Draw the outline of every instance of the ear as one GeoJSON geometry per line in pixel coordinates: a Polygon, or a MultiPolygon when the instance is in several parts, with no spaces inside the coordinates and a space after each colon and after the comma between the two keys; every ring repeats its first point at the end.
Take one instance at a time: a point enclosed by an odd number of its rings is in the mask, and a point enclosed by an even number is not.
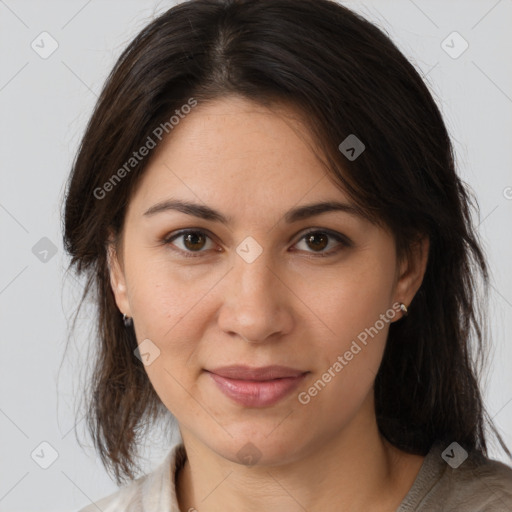
{"type": "Polygon", "coordinates": [[[109,238],[107,245],[107,260],[111,286],[115,299],[117,305],[121,313],[131,317],[130,307],[127,292],[126,281],[122,262],[118,255],[115,244],[112,238],[109,238]]]}
{"type": "Polygon", "coordinates": [[[408,253],[399,264],[398,279],[395,291],[395,302],[403,303],[408,308],[421,285],[427,267],[429,247],[429,238],[425,235],[420,238],[412,244],[408,253]]]}

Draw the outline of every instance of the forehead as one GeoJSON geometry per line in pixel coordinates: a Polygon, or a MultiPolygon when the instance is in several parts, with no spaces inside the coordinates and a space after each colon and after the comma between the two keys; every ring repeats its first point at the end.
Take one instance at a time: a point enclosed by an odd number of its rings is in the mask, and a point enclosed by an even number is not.
{"type": "Polygon", "coordinates": [[[256,215],[263,215],[266,210],[281,205],[290,206],[300,201],[320,197],[347,201],[347,197],[333,181],[322,161],[322,156],[300,114],[289,107],[281,105],[272,109],[237,97],[230,97],[197,106],[175,126],[170,134],[155,151],[133,198],[133,207],[140,211],[152,203],[163,200],[168,196],[179,197],[215,205],[219,209],[229,204],[231,211],[249,211],[256,215]]]}

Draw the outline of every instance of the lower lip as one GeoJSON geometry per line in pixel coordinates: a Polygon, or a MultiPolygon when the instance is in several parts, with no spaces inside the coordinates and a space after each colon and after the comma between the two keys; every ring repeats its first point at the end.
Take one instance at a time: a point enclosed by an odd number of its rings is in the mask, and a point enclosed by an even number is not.
{"type": "Polygon", "coordinates": [[[276,403],[292,392],[301,382],[305,378],[306,373],[299,376],[265,381],[257,381],[239,380],[227,378],[208,372],[210,376],[215,382],[221,391],[228,397],[240,404],[249,407],[263,407],[270,406],[276,403]]]}

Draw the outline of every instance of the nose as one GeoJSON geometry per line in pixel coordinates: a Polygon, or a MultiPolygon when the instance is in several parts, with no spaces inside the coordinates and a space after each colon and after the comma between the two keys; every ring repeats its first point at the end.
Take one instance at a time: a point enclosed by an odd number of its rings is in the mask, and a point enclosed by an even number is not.
{"type": "Polygon", "coordinates": [[[218,317],[218,326],[225,332],[232,336],[238,336],[248,342],[259,343],[276,339],[292,330],[293,326],[292,303],[293,293],[287,286],[281,273],[273,267],[270,259],[264,251],[256,260],[249,263],[235,253],[233,267],[223,281],[221,293],[224,299],[218,317]]]}

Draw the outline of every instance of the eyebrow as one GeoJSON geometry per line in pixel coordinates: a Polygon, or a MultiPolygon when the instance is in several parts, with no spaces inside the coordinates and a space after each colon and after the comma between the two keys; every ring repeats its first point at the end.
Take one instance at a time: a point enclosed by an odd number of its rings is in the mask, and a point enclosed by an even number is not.
{"type": "MultiPolygon", "coordinates": [[[[144,212],[143,216],[152,216],[159,213],[171,211],[177,211],[203,219],[222,223],[228,226],[232,221],[232,217],[224,215],[218,211],[207,206],[196,203],[181,200],[169,199],[160,202],[154,205],[144,212]]],[[[299,221],[318,215],[329,212],[340,211],[353,215],[365,218],[366,217],[358,207],[337,201],[325,201],[321,202],[305,205],[289,210],[284,216],[285,222],[292,223],[299,221]]]]}

